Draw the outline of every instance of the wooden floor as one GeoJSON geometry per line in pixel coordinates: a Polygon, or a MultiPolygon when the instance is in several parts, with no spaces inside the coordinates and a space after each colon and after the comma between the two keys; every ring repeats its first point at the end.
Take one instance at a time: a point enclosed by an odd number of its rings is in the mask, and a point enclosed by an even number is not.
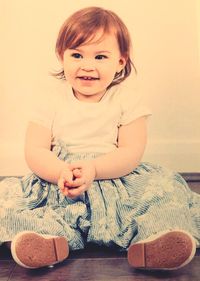
{"type": "MultiPolygon", "coordinates": [[[[183,281],[196,281],[200,280],[200,248],[197,252],[195,257],[192,262],[183,268],[175,271],[164,272],[135,270],[128,265],[127,259],[125,253],[117,253],[105,248],[98,248],[90,245],[87,249],[70,253],[69,258],[62,263],[57,265],[52,268],[48,268],[33,270],[29,270],[16,265],[14,261],[13,261],[9,252],[4,246],[0,247],[0,281],[21,281],[26,280],[33,281],[31,280],[46,281],[134,281],[153,281],[158,280],[183,281]]],[[[200,180],[193,179],[189,184],[192,190],[200,193],[200,180]]]]}

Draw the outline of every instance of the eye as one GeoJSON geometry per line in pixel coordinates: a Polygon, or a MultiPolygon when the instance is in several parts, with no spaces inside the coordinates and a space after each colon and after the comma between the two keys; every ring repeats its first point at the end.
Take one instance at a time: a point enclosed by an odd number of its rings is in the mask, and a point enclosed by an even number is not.
{"type": "Polygon", "coordinates": [[[97,55],[95,58],[95,59],[100,60],[107,59],[108,57],[104,55],[97,55]]]}
{"type": "Polygon", "coordinates": [[[76,59],[78,59],[82,58],[82,55],[78,53],[72,53],[71,56],[76,59]]]}

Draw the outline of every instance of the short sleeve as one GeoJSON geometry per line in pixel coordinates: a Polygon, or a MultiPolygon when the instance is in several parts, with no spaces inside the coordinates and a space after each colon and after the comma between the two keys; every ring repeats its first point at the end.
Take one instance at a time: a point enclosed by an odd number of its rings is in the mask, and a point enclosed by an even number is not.
{"type": "Polygon", "coordinates": [[[120,95],[121,115],[119,125],[125,125],[135,120],[140,117],[145,116],[150,116],[152,113],[146,102],[144,97],[139,90],[139,88],[135,81],[130,81],[126,82],[126,80],[122,86],[121,84],[120,95]]]}
{"type": "Polygon", "coordinates": [[[48,95],[48,92],[44,93],[40,93],[42,94],[40,96],[36,96],[34,100],[32,105],[32,109],[29,116],[29,120],[45,127],[51,130],[52,130],[56,112],[56,105],[55,100],[51,94],[48,95]]]}

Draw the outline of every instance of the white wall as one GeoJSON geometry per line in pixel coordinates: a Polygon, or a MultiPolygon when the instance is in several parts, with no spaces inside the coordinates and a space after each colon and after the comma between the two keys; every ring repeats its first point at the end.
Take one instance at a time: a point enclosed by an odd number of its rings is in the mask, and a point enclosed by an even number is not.
{"type": "Polygon", "coordinates": [[[138,77],[140,84],[140,91],[146,94],[146,98],[154,113],[150,120],[149,127],[149,141],[145,155],[143,160],[159,163],[181,172],[200,172],[200,64],[200,4],[198,0],[150,0],[132,1],[124,0],[120,2],[103,0],[99,1],[79,0],[73,2],[66,0],[49,1],[31,0],[0,0],[0,32],[1,36],[0,53],[1,66],[0,71],[0,102],[1,106],[0,117],[0,175],[22,175],[28,171],[23,156],[23,146],[25,129],[34,96],[41,95],[43,86],[50,88],[54,86],[55,80],[48,78],[48,73],[59,66],[54,51],[56,37],[60,26],[68,15],[80,8],[93,5],[106,7],[115,11],[122,17],[130,30],[133,40],[135,61],[138,71],[138,77]]]}

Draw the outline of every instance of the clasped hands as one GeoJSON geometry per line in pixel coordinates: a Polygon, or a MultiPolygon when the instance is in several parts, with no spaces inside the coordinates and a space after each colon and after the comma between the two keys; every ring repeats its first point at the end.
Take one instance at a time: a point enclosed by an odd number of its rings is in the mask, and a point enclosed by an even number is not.
{"type": "Polygon", "coordinates": [[[80,195],[85,191],[88,190],[94,180],[96,175],[96,171],[95,166],[93,161],[78,161],[70,164],[68,164],[61,170],[60,175],[58,181],[58,188],[59,186],[61,192],[66,196],[72,198],[74,198],[80,195]]]}

